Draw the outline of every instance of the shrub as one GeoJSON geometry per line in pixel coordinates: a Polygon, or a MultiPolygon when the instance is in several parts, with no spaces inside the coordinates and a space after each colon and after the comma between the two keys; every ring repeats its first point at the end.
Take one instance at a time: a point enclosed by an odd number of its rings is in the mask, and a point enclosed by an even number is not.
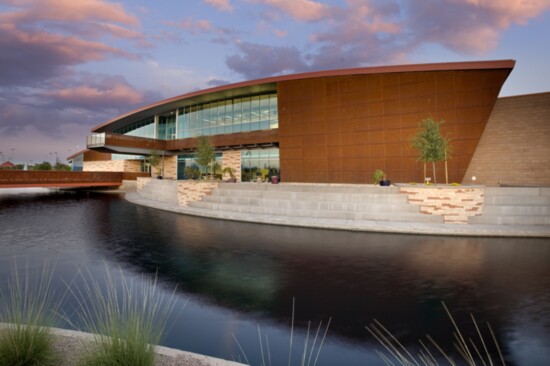
{"type": "Polygon", "coordinates": [[[52,269],[46,262],[41,272],[35,277],[30,274],[27,267],[23,278],[19,275],[16,262],[14,262],[13,272],[6,291],[0,291],[0,322],[8,323],[0,329],[0,365],[42,365],[46,366],[59,364],[59,357],[54,348],[54,338],[49,327],[53,326],[55,322],[55,314],[60,307],[63,296],[59,297],[55,292],[51,290],[52,269]]]}
{"type": "Polygon", "coordinates": [[[140,282],[133,280],[127,280],[122,271],[118,283],[107,270],[104,283],[97,281],[88,271],[86,276],[81,273],[83,284],[76,289],[69,289],[77,301],[77,310],[81,320],[88,331],[94,333],[93,341],[86,345],[86,349],[81,361],[81,365],[128,366],[154,366],[155,352],[155,345],[159,344],[164,333],[168,317],[174,306],[175,290],[169,298],[164,298],[160,292],[156,276],[152,278],[142,278],[140,282]]]}

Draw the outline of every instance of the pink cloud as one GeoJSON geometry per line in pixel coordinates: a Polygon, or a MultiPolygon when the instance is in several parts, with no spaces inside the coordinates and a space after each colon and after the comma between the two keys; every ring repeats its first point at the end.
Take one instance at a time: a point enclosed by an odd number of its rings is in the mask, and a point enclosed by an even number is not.
{"type": "Polygon", "coordinates": [[[166,22],[166,24],[172,26],[188,31],[193,34],[197,34],[208,33],[214,30],[214,28],[211,23],[207,20],[195,20],[191,18],[187,18],[180,22],[166,22]]]}
{"type": "Polygon", "coordinates": [[[126,84],[117,84],[107,87],[103,85],[99,86],[95,86],[83,85],[72,88],[67,88],[61,89],[47,93],[46,96],[64,104],[75,106],[84,107],[96,106],[100,105],[106,107],[120,105],[136,105],[141,103],[145,100],[143,93],[126,84]]]}
{"type": "Polygon", "coordinates": [[[221,11],[228,12],[229,12],[233,11],[233,7],[229,0],[203,0],[205,3],[210,5],[221,11]]]}
{"type": "Polygon", "coordinates": [[[283,30],[275,30],[274,33],[277,37],[282,38],[287,36],[288,34],[288,32],[283,30]]]}
{"type": "Polygon", "coordinates": [[[7,73],[0,73],[0,86],[4,84],[16,84],[39,83],[62,72],[64,68],[92,61],[99,61],[110,57],[139,58],[133,54],[120,48],[108,45],[99,40],[104,37],[111,37],[138,42],[142,46],[147,45],[145,38],[135,27],[138,23],[138,19],[125,11],[120,4],[114,4],[99,0],[45,0],[41,1],[11,0],[7,9],[0,13],[0,49],[11,57],[0,58],[0,69],[11,71],[7,73]]]}
{"type": "Polygon", "coordinates": [[[6,20],[17,23],[24,22],[33,22],[37,20],[48,20],[78,22],[79,21],[88,21],[91,19],[119,23],[129,25],[135,25],[139,24],[138,19],[134,16],[125,12],[122,5],[101,0],[82,0],[78,1],[70,0],[42,0],[40,1],[11,1],[9,4],[22,8],[18,11],[3,13],[2,17],[6,20]]]}
{"type": "Polygon", "coordinates": [[[330,8],[328,5],[312,0],[248,0],[253,3],[261,3],[275,8],[296,20],[301,21],[319,21],[330,16],[330,8]]]}

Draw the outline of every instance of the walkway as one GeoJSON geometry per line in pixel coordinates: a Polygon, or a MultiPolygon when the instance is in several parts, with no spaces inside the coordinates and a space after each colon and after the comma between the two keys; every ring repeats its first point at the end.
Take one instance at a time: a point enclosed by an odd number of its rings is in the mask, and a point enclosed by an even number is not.
{"type": "Polygon", "coordinates": [[[277,215],[210,210],[206,210],[190,207],[186,207],[171,203],[155,201],[141,197],[137,192],[126,193],[126,199],[131,203],[182,214],[218,219],[266,224],[300,227],[372,232],[433,235],[466,236],[495,237],[541,237],[550,238],[550,225],[525,225],[455,224],[404,222],[368,220],[356,220],[298,217],[292,217],[277,215]]]}

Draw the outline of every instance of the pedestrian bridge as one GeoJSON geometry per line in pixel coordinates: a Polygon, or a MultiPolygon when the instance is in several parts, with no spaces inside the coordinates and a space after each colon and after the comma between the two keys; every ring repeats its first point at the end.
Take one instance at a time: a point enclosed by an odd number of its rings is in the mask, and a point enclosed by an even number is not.
{"type": "Polygon", "coordinates": [[[7,170],[5,171],[0,171],[0,188],[27,188],[31,187],[54,188],[83,188],[106,187],[117,187],[121,185],[123,180],[135,180],[139,177],[149,176],[149,173],[117,172],[84,172],[62,171],[27,171],[7,170]]]}

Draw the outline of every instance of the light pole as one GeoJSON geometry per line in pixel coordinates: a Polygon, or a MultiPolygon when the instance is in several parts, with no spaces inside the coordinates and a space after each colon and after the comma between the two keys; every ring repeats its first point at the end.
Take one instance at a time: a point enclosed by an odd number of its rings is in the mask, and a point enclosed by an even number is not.
{"type": "Polygon", "coordinates": [[[0,150],[0,155],[2,155],[2,164],[6,161],[4,159],[4,155],[0,150]]]}
{"type": "Polygon", "coordinates": [[[10,150],[11,152],[10,156],[8,160],[8,161],[12,161],[13,163],[14,158],[14,154],[15,148],[11,148],[10,150]]]}

